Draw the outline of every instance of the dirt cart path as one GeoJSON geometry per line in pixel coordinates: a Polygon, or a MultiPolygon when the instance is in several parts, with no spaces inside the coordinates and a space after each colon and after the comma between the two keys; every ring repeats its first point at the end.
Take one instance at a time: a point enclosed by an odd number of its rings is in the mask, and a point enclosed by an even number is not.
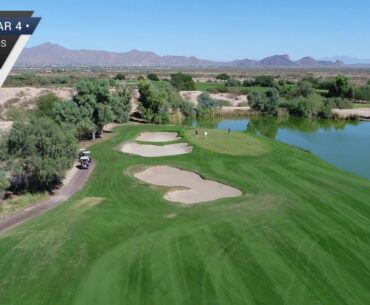
{"type": "Polygon", "coordinates": [[[94,160],[88,170],[78,170],[74,176],[69,180],[67,184],[63,186],[50,198],[26,209],[1,221],[0,222],[0,233],[33,217],[41,214],[47,210],[59,205],[66,201],[71,197],[84,186],[95,167],[95,163],[94,160]]]}

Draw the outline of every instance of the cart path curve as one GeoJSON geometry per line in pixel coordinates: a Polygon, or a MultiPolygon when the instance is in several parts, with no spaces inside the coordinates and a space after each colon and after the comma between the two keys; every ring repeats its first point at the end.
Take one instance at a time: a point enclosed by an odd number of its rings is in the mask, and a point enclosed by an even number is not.
{"type": "Polygon", "coordinates": [[[95,167],[95,163],[93,160],[88,170],[81,170],[77,171],[75,175],[70,179],[68,183],[57,190],[55,194],[51,196],[51,198],[36,204],[25,209],[0,221],[0,233],[19,224],[24,222],[29,219],[41,214],[48,210],[57,206],[65,202],[70,198],[84,186],[95,167]]]}

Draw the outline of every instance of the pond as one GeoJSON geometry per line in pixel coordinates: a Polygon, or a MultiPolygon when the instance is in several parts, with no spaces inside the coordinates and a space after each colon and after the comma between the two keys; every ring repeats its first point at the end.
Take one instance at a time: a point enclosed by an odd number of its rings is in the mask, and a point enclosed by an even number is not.
{"type": "Polygon", "coordinates": [[[287,119],[265,118],[257,118],[220,119],[216,120],[199,120],[193,122],[193,126],[197,126],[207,128],[215,128],[227,130],[229,128],[234,131],[247,131],[266,136],[310,151],[326,161],[340,168],[370,179],[370,122],[350,121],[312,120],[293,118],[287,119]]]}

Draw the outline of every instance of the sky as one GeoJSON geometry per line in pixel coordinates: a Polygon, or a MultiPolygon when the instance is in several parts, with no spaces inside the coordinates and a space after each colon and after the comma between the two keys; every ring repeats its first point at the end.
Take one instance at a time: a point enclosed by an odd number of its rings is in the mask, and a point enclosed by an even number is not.
{"type": "Polygon", "coordinates": [[[88,49],[124,52],[134,49],[145,51],[152,51],[160,55],[183,55],[215,60],[258,59],[277,54],[288,54],[294,59],[309,56],[320,58],[345,55],[360,58],[370,58],[370,1],[366,0],[294,0],[172,0],[64,0],[60,1],[44,0],[11,0],[1,4],[1,10],[35,10],[34,17],[42,17],[41,23],[28,43],[28,47],[47,42],[56,43],[71,49],[88,49]]]}

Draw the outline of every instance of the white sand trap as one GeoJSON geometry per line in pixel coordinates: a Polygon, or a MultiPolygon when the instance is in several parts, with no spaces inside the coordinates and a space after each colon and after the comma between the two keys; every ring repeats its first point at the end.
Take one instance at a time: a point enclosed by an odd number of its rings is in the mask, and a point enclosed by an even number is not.
{"type": "Polygon", "coordinates": [[[121,152],[137,155],[144,157],[156,157],[169,156],[185,154],[192,152],[193,147],[186,143],[181,143],[165,145],[164,146],[145,144],[140,144],[133,142],[126,142],[121,147],[121,152]]]}
{"type": "Polygon", "coordinates": [[[149,132],[145,133],[141,133],[136,139],[137,141],[152,142],[167,142],[174,141],[179,139],[178,134],[177,132],[149,132]]]}
{"type": "Polygon", "coordinates": [[[192,172],[181,170],[177,168],[166,166],[153,166],[134,175],[136,178],[147,183],[159,186],[175,187],[184,189],[168,191],[163,198],[172,202],[178,202],[186,204],[190,204],[211,201],[223,198],[242,196],[242,192],[237,189],[220,183],[215,181],[205,180],[198,175],[192,172]]]}

